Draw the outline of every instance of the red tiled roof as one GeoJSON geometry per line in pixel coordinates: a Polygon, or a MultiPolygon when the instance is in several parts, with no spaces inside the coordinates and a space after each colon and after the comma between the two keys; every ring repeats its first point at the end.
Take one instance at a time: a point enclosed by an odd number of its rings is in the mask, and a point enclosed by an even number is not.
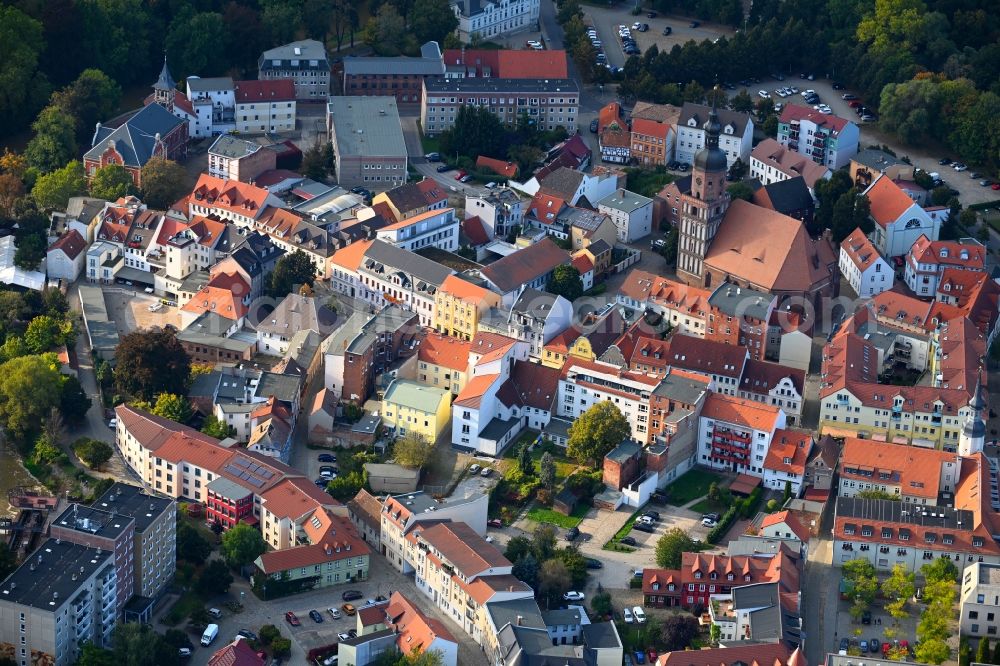
{"type": "Polygon", "coordinates": [[[839,477],[872,483],[881,483],[900,486],[901,495],[917,496],[936,500],[939,490],[942,465],[948,462],[955,464],[958,460],[957,454],[939,450],[881,442],[875,445],[869,440],[847,437],[844,443],[838,469],[839,477]],[[882,479],[882,474],[889,475],[882,479]]]}
{"type": "Polygon", "coordinates": [[[267,190],[247,183],[222,179],[202,173],[193,189],[190,200],[192,204],[210,207],[216,207],[250,217],[257,217],[269,194],[267,190]]]}
{"type": "Polygon", "coordinates": [[[490,332],[479,330],[472,340],[472,348],[470,353],[477,355],[476,365],[484,364],[503,357],[518,341],[510,337],[490,332]]]}
{"type": "Polygon", "coordinates": [[[745,347],[675,333],[661,350],[654,340],[646,338],[637,344],[632,359],[633,363],[644,363],[655,357],[657,351],[661,351],[667,365],[710,375],[718,375],[739,379],[747,362],[748,353],[745,347]],[[645,349],[646,355],[641,354],[645,349]]]}
{"type": "Polygon", "coordinates": [[[634,269],[628,274],[618,293],[641,303],[657,304],[665,308],[705,318],[711,308],[709,304],[710,290],[698,288],[644,271],[634,269]]]}
{"type": "Polygon", "coordinates": [[[655,666],[806,666],[804,660],[798,650],[799,657],[793,665],[790,649],[783,642],[742,645],[734,647],[712,648],[668,652],[658,656],[655,666]]]}
{"type": "Polygon", "coordinates": [[[884,228],[899,219],[905,211],[915,204],[911,198],[890,178],[883,175],[876,180],[865,192],[870,202],[870,213],[873,220],[884,228]]]}
{"type": "Polygon", "coordinates": [[[841,244],[841,251],[845,253],[860,271],[864,271],[882,257],[869,239],[860,228],[856,228],[841,244]]]}
{"type": "Polygon", "coordinates": [[[925,235],[921,235],[910,249],[907,259],[913,264],[917,263],[949,266],[962,268],[969,270],[982,271],[984,267],[985,255],[985,248],[977,244],[943,240],[935,241],[930,241],[925,235]]]}
{"type": "Polygon", "coordinates": [[[562,198],[540,191],[535,194],[527,208],[528,213],[540,221],[546,223],[553,223],[558,215],[567,206],[566,202],[562,198]]]}
{"type": "Polygon", "coordinates": [[[235,82],[235,94],[237,103],[265,102],[288,102],[296,99],[293,79],[271,79],[269,80],[248,80],[235,82]]]}
{"type": "Polygon", "coordinates": [[[467,371],[469,360],[469,353],[471,349],[471,343],[454,337],[442,335],[432,331],[420,343],[418,349],[418,360],[423,363],[427,363],[462,372],[467,371]]]}
{"type": "Polygon", "coordinates": [[[298,568],[314,566],[358,556],[369,555],[371,552],[367,545],[358,535],[354,526],[346,519],[336,515],[328,514],[331,526],[318,542],[276,551],[269,551],[259,556],[256,562],[259,569],[266,575],[298,568]]]}
{"type": "Polygon", "coordinates": [[[553,402],[557,396],[560,370],[535,363],[520,360],[516,360],[508,381],[521,404],[527,406],[547,411],[552,411],[553,402]]]}
{"type": "Polygon", "coordinates": [[[667,588],[671,583],[677,587],[671,592],[679,594],[681,588],[681,575],[679,569],[665,569],[645,568],[643,571],[642,586],[643,594],[661,594],[670,593],[667,588]],[[654,584],[660,585],[658,589],[653,588],[654,584]]]}
{"type": "Polygon", "coordinates": [[[739,389],[755,393],[765,393],[775,388],[784,378],[789,378],[797,392],[802,396],[804,389],[805,371],[769,361],[763,361],[750,358],[745,365],[739,389]]]}
{"type": "Polygon", "coordinates": [[[775,433],[766,455],[763,467],[770,470],[800,477],[804,475],[806,463],[813,444],[813,439],[811,434],[778,429],[775,433]]]}
{"type": "Polygon", "coordinates": [[[464,522],[436,523],[420,531],[415,535],[428,544],[468,580],[492,568],[510,567],[511,563],[497,547],[487,541],[464,522]]]}
{"type": "Polygon", "coordinates": [[[762,431],[772,431],[776,429],[779,412],[779,408],[752,401],[721,394],[710,393],[707,397],[701,414],[702,418],[706,418],[733,424],[762,431]]]}
{"type": "Polygon", "coordinates": [[[835,136],[846,127],[849,121],[834,115],[825,115],[810,107],[793,104],[789,104],[784,107],[780,118],[780,122],[785,123],[789,123],[793,120],[808,120],[816,125],[830,130],[831,135],[835,136]]]}
{"type": "Polygon", "coordinates": [[[246,640],[239,638],[233,642],[223,647],[215,653],[208,661],[208,666],[263,666],[265,660],[260,657],[256,653],[246,640]]]}
{"type": "Polygon", "coordinates": [[[609,125],[617,124],[620,129],[629,130],[623,116],[621,106],[618,102],[611,102],[600,109],[598,119],[598,134],[601,134],[609,125]]]}
{"type": "Polygon", "coordinates": [[[808,530],[802,524],[795,515],[786,510],[766,515],[761,523],[761,527],[764,528],[784,523],[798,538],[801,542],[807,542],[810,536],[808,530]]]}
{"type": "Polygon", "coordinates": [[[659,138],[666,140],[672,130],[672,126],[668,123],[664,123],[649,119],[633,117],[631,130],[633,135],[637,134],[659,138]]]}
{"type": "Polygon", "coordinates": [[[283,480],[261,495],[261,506],[279,519],[285,518],[297,520],[311,511],[327,506],[335,506],[341,504],[306,478],[296,477],[283,480]]]}
{"type": "Polygon", "coordinates": [[[582,252],[579,252],[572,257],[572,264],[582,276],[583,275],[594,270],[594,263],[588,255],[582,252]]]}
{"type": "Polygon", "coordinates": [[[508,179],[516,177],[518,172],[518,166],[514,162],[491,158],[481,155],[476,158],[476,167],[480,170],[488,169],[501,176],[508,179]]]}
{"type": "Polygon", "coordinates": [[[86,248],[87,244],[86,241],[78,231],[71,229],[65,233],[48,248],[48,252],[61,251],[71,260],[75,260],[86,248]]]}
{"type": "Polygon", "coordinates": [[[487,232],[479,216],[473,216],[464,220],[460,223],[461,229],[464,234],[474,246],[486,245],[490,240],[487,232]]]}
{"type": "Polygon", "coordinates": [[[478,50],[470,49],[446,49],[443,54],[444,64],[452,67],[463,64],[468,68],[473,69],[481,76],[485,75],[484,69],[489,69],[489,75],[495,78],[522,79],[567,79],[567,56],[564,50],[546,50],[538,51],[523,49],[478,50]]]}
{"type": "Polygon", "coordinates": [[[395,633],[397,645],[401,653],[407,653],[414,650],[425,650],[437,639],[456,643],[456,639],[446,626],[440,621],[427,615],[423,611],[400,592],[393,592],[385,609],[385,613],[387,622],[395,633]]]}
{"type": "Polygon", "coordinates": [[[521,249],[481,269],[481,275],[486,278],[503,292],[509,292],[537,278],[554,270],[557,266],[570,263],[570,255],[553,241],[547,237],[536,243],[521,249]]]}

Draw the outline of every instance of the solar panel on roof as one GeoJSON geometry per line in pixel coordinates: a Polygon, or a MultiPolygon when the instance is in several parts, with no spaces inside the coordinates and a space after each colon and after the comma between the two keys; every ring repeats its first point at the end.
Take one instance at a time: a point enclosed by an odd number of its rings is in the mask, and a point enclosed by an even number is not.
{"type": "Polygon", "coordinates": [[[247,467],[251,464],[250,463],[247,459],[240,457],[238,457],[234,459],[235,464],[239,465],[241,467],[247,467]]]}
{"type": "Polygon", "coordinates": [[[248,481],[253,485],[258,488],[262,487],[265,483],[261,480],[256,478],[249,478],[248,481]]]}
{"type": "Polygon", "coordinates": [[[231,464],[224,465],[224,471],[235,476],[239,476],[242,470],[235,466],[231,464]]]}
{"type": "Polygon", "coordinates": [[[271,479],[274,475],[274,473],[269,470],[262,468],[261,471],[261,476],[266,479],[271,479]]]}

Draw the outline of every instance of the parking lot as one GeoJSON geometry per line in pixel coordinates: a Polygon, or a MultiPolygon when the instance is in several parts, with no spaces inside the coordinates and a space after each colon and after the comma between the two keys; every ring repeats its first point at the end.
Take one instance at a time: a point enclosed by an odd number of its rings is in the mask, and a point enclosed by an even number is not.
{"type": "MultiPolygon", "coordinates": [[[[860,641],[864,639],[869,645],[874,638],[880,644],[892,639],[906,640],[912,648],[915,642],[917,624],[923,607],[911,603],[909,607],[910,616],[898,621],[898,627],[894,626],[894,620],[885,609],[880,606],[878,601],[871,607],[871,624],[864,624],[854,621],[849,612],[850,602],[839,600],[834,645],[829,646],[831,652],[838,652],[842,638],[853,639],[855,646],[860,648],[860,641]]],[[[867,653],[872,654],[870,648],[867,653]]]]}
{"type": "Polygon", "coordinates": [[[630,13],[631,5],[612,8],[606,8],[584,5],[584,22],[595,27],[610,64],[617,67],[623,67],[626,59],[618,32],[619,25],[628,26],[641,52],[656,44],[661,51],[668,50],[675,45],[683,44],[690,40],[701,41],[707,39],[714,40],[724,35],[732,35],[733,31],[725,26],[702,22],[695,28],[691,28],[691,19],[659,13],[655,18],[648,18],[645,12],[636,17],[630,13]],[[642,32],[630,29],[634,22],[641,22],[649,25],[648,31],[642,32]],[[662,34],[663,29],[668,26],[672,29],[668,37],[662,34]]]}
{"type": "Polygon", "coordinates": [[[163,305],[160,297],[145,293],[141,290],[125,287],[105,287],[103,291],[109,316],[116,322],[119,334],[125,334],[140,329],[170,325],[180,329],[182,324],[178,307],[163,305]],[[157,309],[151,311],[151,306],[157,309]]]}

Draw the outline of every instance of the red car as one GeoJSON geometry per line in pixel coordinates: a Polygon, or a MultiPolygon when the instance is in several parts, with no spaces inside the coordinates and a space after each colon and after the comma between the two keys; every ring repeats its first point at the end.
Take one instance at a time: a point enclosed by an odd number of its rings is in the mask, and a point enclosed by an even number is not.
{"type": "Polygon", "coordinates": [[[849,107],[852,108],[858,108],[863,105],[860,101],[856,100],[849,102],[849,107]]]}
{"type": "Polygon", "coordinates": [[[291,611],[285,612],[285,619],[288,624],[294,627],[300,626],[300,622],[296,615],[291,611]]]}
{"type": "Polygon", "coordinates": [[[466,176],[467,172],[464,170],[459,170],[454,177],[456,181],[457,180],[460,180],[466,176]]]}
{"type": "Polygon", "coordinates": [[[991,185],[991,189],[995,191],[1000,190],[1000,183],[994,183],[991,185]]]}
{"type": "Polygon", "coordinates": [[[497,528],[502,528],[503,525],[501,520],[497,519],[491,519],[487,521],[487,526],[497,528]]]}
{"type": "Polygon", "coordinates": [[[657,652],[654,649],[650,648],[647,651],[647,658],[649,664],[655,664],[658,656],[657,652]]]}

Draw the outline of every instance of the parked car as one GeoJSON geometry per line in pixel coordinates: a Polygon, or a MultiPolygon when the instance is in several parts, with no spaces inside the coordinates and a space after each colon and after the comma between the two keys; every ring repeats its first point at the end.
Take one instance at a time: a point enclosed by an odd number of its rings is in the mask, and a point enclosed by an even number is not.
{"type": "Polygon", "coordinates": [[[178,658],[189,658],[192,654],[192,650],[189,648],[183,647],[178,649],[178,658]]]}
{"type": "Polygon", "coordinates": [[[316,610],[314,609],[309,611],[309,615],[312,620],[316,623],[322,623],[324,620],[321,614],[316,610]]]}
{"type": "Polygon", "coordinates": [[[703,514],[702,518],[705,519],[709,519],[714,521],[718,521],[720,519],[720,515],[717,513],[705,513],[707,514],[703,514]]]}
{"type": "Polygon", "coordinates": [[[951,164],[952,160],[950,158],[944,157],[939,160],[939,165],[943,166],[947,166],[951,164]]]}
{"type": "Polygon", "coordinates": [[[869,645],[870,652],[874,654],[879,652],[881,648],[881,644],[878,638],[873,638],[868,641],[869,645]]]}
{"type": "Polygon", "coordinates": [[[656,18],[658,14],[657,13],[656,11],[649,11],[647,14],[647,18],[656,18]]]}
{"type": "Polygon", "coordinates": [[[869,651],[869,646],[867,640],[862,639],[860,642],[859,647],[861,653],[865,653],[869,651]]]}
{"type": "MultiPolygon", "coordinates": [[[[485,478],[489,477],[492,473],[492,469],[489,467],[484,467],[480,472],[480,476],[484,478],[485,478]]],[[[470,179],[472,178],[470,177],[466,177],[470,179]]],[[[463,182],[465,182],[464,180],[463,178],[463,182]]]]}
{"type": "Polygon", "coordinates": [[[861,621],[863,625],[870,625],[872,622],[872,615],[870,611],[866,610],[862,614],[861,621]]]}
{"type": "Polygon", "coordinates": [[[464,170],[460,170],[456,172],[455,177],[454,175],[455,180],[459,180],[459,181],[467,175],[467,172],[464,170]]]}
{"type": "Polygon", "coordinates": [[[341,611],[338,609],[332,607],[327,609],[327,611],[330,615],[332,619],[336,620],[341,619],[342,615],[341,611]]]}
{"type": "Polygon", "coordinates": [[[348,590],[342,593],[342,601],[351,601],[363,598],[363,594],[359,591],[355,590],[348,590]]]}
{"type": "Polygon", "coordinates": [[[619,540],[619,544],[630,546],[637,546],[637,542],[636,539],[630,536],[626,536],[619,540]]]}
{"type": "Polygon", "coordinates": [[[653,510],[649,510],[644,513],[644,516],[649,517],[657,521],[660,519],[660,512],[653,510]]]}
{"type": "Polygon", "coordinates": [[[851,93],[845,93],[841,95],[842,100],[849,101],[855,100],[858,99],[857,96],[851,93]]]}
{"type": "Polygon", "coordinates": [[[336,474],[334,466],[325,465],[320,467],[319,474],[320,472],[320,476],[331,479],[335,478],[336,474]]]}
{"type": "Polygon", "coordinates": [[[662,34],[665,36],[669,36],[672,32],[672,27],[670,26],[665,26],[663,29],[662,34]]]}
{"type": "Polygon", "coordinates": [[[532,49],[539,50],[543,48],[543,46],[540,41],[534,40],[530,40],[526,42],[528,47],[532,49]]]}
{"type": "Polygon", "coordinates": [[[695,21],[691,21],[689,25],[690,28],[697,28],[700,26],[700,22],[696,20],[695,21]]]}
{"type": "Polygon", "coordinates": [[[469,468],[469,472],[472,474],[478,474],[481,469],[480,465],[476,464],[472,464],[469,468]]]}
{"type": "Polygon", "coordinates": [[[285,620],[290,626],[297,627],[301,625],[300,621],[297,617],[294,612],[288,610],[285,614],[285,620]]]}
{"type": "Polygon", "coordinates": [[[460,182],[464,183],[468,183],[469,182],[473,179],[471,175],[464,175],[460,180],[460,182]]]}
{"type": "Polygon", "coordinates": [[[237,636],[245,638],[252,641],[257,641],[258,637],[253,631],[242,629],[237,632],[237,636]]]}
{"type": "Polygon", "coordinates": [[[491,519],[487,521],[487,526],[495,528],[502,528],[504,523],[499,519],[491,519]]]}
{"type": "Polygon", "coordinates": [[[763,99],[769,99],[770,97],[770,93],[769,93],[765,90],[759,90],[758,92],[758,96],[763,99]]]}
{"type": "Polygon", "coordinates": [[[573,541],[578,538],[580,533],[579,528],[574,526],[568,529],[565,535],[565,539],[568,541],[573,541]]]}
{"type": "Polygon", "coordinates": [[[354,616],[356,613],[356,609],[351,603],[346,603],[341,606],[341,610],[348,616],[354,616]]]}
{"type": "Polygon", "coordinates": [[[623,618],[625,623],[630,624],[634,623],[634,617],[630,608],[626,607],[623,610],[623,618]]]}
{"type": "Polygon", "coordinates": [[[844,637],[845,638],[841,638],[839,645],[839,650],[842,655],[846,654],[850,646],[850,642],[848,638],[844,637]]]}
{"type": "Polygon", "coordinates": [[[341,641],[345,641],[350,639],[350,635],[346,632],[342,632],[338,634],[338,639],[341,641]]]}
{"type": "Polygon", "coordinates": [[[431,152],[424,156],[430,162],[439,162],[441,158],[440,153],[436,152],[431,152]]]}
{"type": "Polygon", "coordinates": [[[717,521],[710,518],[703,518],[701,522],[702,525],[709,528],[714,528],[718,525],[717,521]]]}
{"type": "Polygon", "coordinates": [[[586,558],[586,565],[588,569],[599,569],[603,568],[603,561],[593,558],[586,558]]]}
{"type": "Polygon", "coordinates": [[[589,128],[591,133],[597,133],[598,129],[598,119],[594,118],[591,122],[589,128]]]}
{"type": "Polygon", "coordinates": [[[650,664],[654,664],[657,660],[658,654],[653,648],[648,648],[647,653],[647,659],[650,664]]]}
{"type": "Polygon", "coordinates": [[[321,488],[325,488],[331,480],[326,478],[319,477],[314,480],[315,485],[321,488]]]}
{"type": "Polygon", "coordinates": [[[449,165],[445,164],[441,164],[436,167],[436,172],[441,173],[449,171],[451,168],[449,165]]]}
{"type": "Polygon", "coordinates": [[[642,624],[646,622],[646,617],[642,607],[638,606],[634,606],[632,610],[634,616],[637,623],[642,624]]]}
{"type": "Polygon", "coordinates": [[[656,529],[652,526],[641,522],[637,522],[633,524],[633,529],[639,531],[647,533],[653,533],[656,529]]]}
{"type": "Polygon", "coordinates": [[[585,598],[585,594],[581,592],[575,591],[569,591],[562,596],[565,601],[583,601],[585,598]]]}
{"type": "Polygon", "coordinates": [[[327,453],[323,453],[318,456],[318,462],[336,462],[337,460],[336,456],[332,454],[327,453]]]}

